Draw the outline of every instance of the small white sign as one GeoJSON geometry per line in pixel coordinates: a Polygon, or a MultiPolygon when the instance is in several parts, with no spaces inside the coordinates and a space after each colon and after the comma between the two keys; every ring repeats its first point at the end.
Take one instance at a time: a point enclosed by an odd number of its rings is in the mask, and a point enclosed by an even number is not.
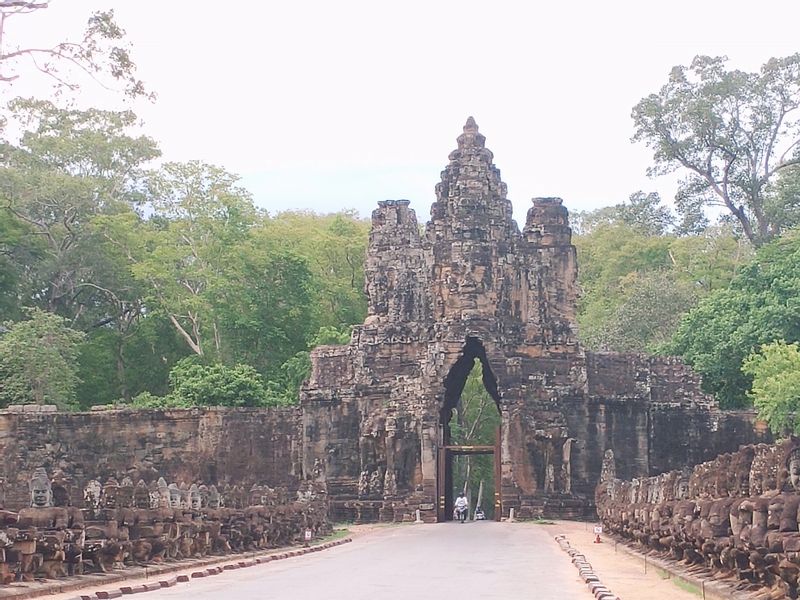
{"type": "Polygon", "coordinates": [[[312,532],[310,529],[306,529],[305,532],[305,541],[310,541],[312,538],[312,532]]]}
{"type": "Polygon", "coordinates": [[[594,533],[597,535],[602,534],[603,530],[602,526],[595,526],[594,529],[594,533]]]}

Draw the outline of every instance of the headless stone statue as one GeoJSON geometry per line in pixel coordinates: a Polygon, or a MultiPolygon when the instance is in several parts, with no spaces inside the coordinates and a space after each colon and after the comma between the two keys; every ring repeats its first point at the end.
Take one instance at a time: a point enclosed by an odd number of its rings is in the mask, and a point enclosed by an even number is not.
{"type": "Polygon", "coordinates": [[[571,493],[571,451],[572,445],[575,440],[572,438],[567,438],[562,447],[562,473],[564,484],[564,491],[567,495],[571,493]]]}
{"type": "Polygon", "coordinates": [[[554,466],[550,462],[546,467],[545,480],[544,491],[547,493],[554,491],[555,475],[554,466]]]}

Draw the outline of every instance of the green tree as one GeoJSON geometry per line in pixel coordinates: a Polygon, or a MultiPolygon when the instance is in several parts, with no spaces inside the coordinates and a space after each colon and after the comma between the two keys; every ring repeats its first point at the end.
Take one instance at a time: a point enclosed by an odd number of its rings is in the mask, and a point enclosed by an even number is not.
{"type": "Polygon", "coordinates": [[[742,370],[753,379],[752,389],[749,395],[759,413],[759,417],[767,422],[774,433],[779,435],[789,430],[796,434],[800,432],[800,421],[796,417],[800,407],[800,348],[797,343],[787,344],[782,340],[762,346],[757,352],[752,353],[745,359],[742,370]]]}
{"type": "Polygon", "coordinates": [[[672,271],[654,271],[640,274],[634,273],[625,279],[623,295],[605,320],[599,323],[587,332],[585,339],[592,348],[607,351],[651,353],[660,352],[671,340],[682,318],[697,302],[700,291],[696,284],[678,279],[672,271]]]}
{"type": "Polygon", "coordinates": [[[800,230],[793,230],[757,250],[754,260],[740,269],[727,289],[717,290],[704,299],[684,317],[668,349],[673,353],[679,354],[702,375],[704,388],[717,396],[723,407],[735,407],[747,404],[746,394],[752,384],[751,376],[740,369],[747,356],[761,346],[779,340],[789,343],[800,341],[800,271],[797,267],[800,262],[800,230]]]}
{"type": "Polygon", "coordinates": [[[714,290],[728,287],[740,268],[753,256],[752,246],[728,227],[717,226],[707,228],[699,235],[679,236],[672,234],[655,234],[656,230],[639,227],[623,222],[618,215],[612,220],[597,220],[591,213],[587,213],[595,223],[585,233],[574,238],[578,252],[580,295],[578,310],[578,322],[581,339],[590,349],[606,351],[634,351],[661,352],[683,316],[698,300],[714,290]]]}
{"type": "Polygon", "coordinates": [[[75,404],[75,390],[78,383],[77,370],[78,347],[85,334],[69,328],[62,317],[36,309],[30,309],[28,320],[17,322],[4,322],[6,332],[0,335],[0,406],[25,403],[54,404],[63,409],[73,408],[75,404]]]}
{"type": "Polygon", "coordinates": [[[720,205],[735,219],[747,238],[756,246],[766,243],[791,224],[791,207],[767,200],[767,188],[781,171],[800,164],[798,118],[800,103],[800,53],[784,58],[771,58],[757,74],[725,69],[725,59],[697,55],[689,67],[677,66],[672,69],[668,81],[659,92],[643,99],[634,107],[632,115],[636,130],[633,140],[646,143],[654,152],[654,165],[650,170],[651,175],[683,170],[687,175],[677,198],[677,206],[684,214],[694,212],[701,206],[720,205]]]}
{"type": "Polygon", "coordinates": [[[222,349],[222,337],[213,300],[227,284],[225,275],[240,244],[245,242],[256,215],[249,193],[238,185],[238,177],[218,167],[195,161],[187,163],[167,163],[147,179],[148,219],[127,212],[97,221],[98,228],[109,243],[114,245],[127,260],[133,277],[142,285],[146,304],[150,309],[164,314],[193,353],[199,356],[218,354],[222,349]]]}

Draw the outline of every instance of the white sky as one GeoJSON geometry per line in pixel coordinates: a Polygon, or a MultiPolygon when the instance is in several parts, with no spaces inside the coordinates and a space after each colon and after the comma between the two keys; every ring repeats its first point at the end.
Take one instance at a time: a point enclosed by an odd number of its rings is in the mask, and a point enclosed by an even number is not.
{"type": "MultiPolygon", "coordinates": [[[[711,0],[552,2],[441,0],[389,2],[380,0],[203,2],[182,0],[53,0],[48,11],[8,22],[8,34],[22,41],[53,42],[79,35],[91,11],[114,6],[119,23],[128,31],[140,75],[159,96],[155,104],[138,103],[133,107],[144,120],[146,132],[158,140],[167,160],[202,159],[240,174],[259,205],[270,210],[307,209],[326,212],[353,207],[366,217],[381,199],[409,198],[422,221],[427,220],[437,181],[467,117],[473,115],[487,139],[515,207],[515,218],[522,223],[532,196],[561,196],[572,211],[619,203],[636,190],[659,191],[667,199],[674,194],[674,180],[646,178],[651,153],[645,146],[629,142],[633,129],[630,111],[639,99],[661,88],[672,65],[689,63],[695,54],[728,55],[732,66],[756,71],[768,58],[800,52],[800,2],[790,0],[750,2],[711,0]]],[[[88,85],[80,100],[84,104],[103,104],[99,90],[88,85]]],[[[14,92],[27,93],[22,82],[14,92]]]]}

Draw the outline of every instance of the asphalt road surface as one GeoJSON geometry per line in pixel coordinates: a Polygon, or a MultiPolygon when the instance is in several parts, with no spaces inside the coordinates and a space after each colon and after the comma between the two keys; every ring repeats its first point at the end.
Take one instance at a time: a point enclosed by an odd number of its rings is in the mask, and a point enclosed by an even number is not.
{"type": "Polygon", "coordinates": [[[224,573],[171,588],[145,594],[148,600],[172,598],[212,599],[349,600],[467,600],[484,599],[589,600],[593,597],[578,576],[568,557],[553,540],[552,528],[529,524],[508,524],[485,521],[464,524],[412,525],[383,528],[355,538],[353,542],[320,552],[224,573]]]}

